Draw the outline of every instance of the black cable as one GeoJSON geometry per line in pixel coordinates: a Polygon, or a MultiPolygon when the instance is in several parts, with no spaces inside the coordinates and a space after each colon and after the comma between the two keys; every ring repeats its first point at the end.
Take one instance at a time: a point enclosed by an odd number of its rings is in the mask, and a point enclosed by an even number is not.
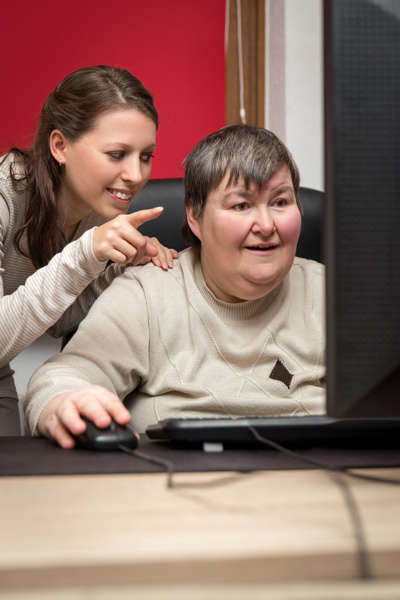
{"type": "MultiPolygon", "coordinates": [[[[175,472],[174,465],[171,461],[150,455],[141,451],[132,449],[119,444],[118,448],[126,453],[136,456],[144,460],[163,466],[168,475],[167,480],[167,487],[171,489],[201,487],[201,488],[212,487],[218,485],[230,483],[231,479],[236,479],[237,477],[232,477],[228,479],[224,478],[223,481],[208,483],[191,484],[186,483],[180,484],[174,483],[173,476],[175,472]]],[[[236,475],[243,475],[247,473],[238,471],[236,475]]]]}
{"type": "Polygon", "coordinates": [[[174,466],[172,462],[167,460],[156,457],[135,449],[131,449],[123,445],[119,445],[118,448],[126,453],[131,454],[140,458],[147,461],[163,466],[166,470],[168,474],[167,481],[167,487],[170,488],[174,487],[173,484],[172,479],[174,471],[174,466]]]}
{"type": "Polygon", "coordinates": [[[392,485],[400,485],[400,480],[393,479],[384,477],[380,477],[372,475],[361,473],[356,473],[348,468],[339,469],[345,474],[352,477],[357,478],[364,480],[387,484],[392,485]]]}
{"type": "Polygon", "coordinates": [[[292,458],[295,458],[303,462],[306,462],[318,468],[342,473],[352,477],[380,483],[396,485],[400,485],[400,480],[393,479],[365,474],[357,473],[345,467],[333,467],[324,462],[301,455],[299,453],[292,451],[276,442],[260,435],[255,428],[249,426],[248,428],[256,439],[262,443],[268,445],[292,458]]]}
{"type": "Polygon", "coordinates": [[[360,579],[369,579],[373,578],[370,558],[366,542],[363,524],[358,509],[356,502],[349,486],[343,476],[343,472],[340,470],[320,462],[320,461],[305,457],[284,447],[279,444],[260,435],[255,428],[249,426],[249,429],[258,441],[275,449],[286,455],[323,469],[329,473],[333,479],[339,486],[342,492],[349,511],[355,537],[360,575],[360,579]]]}
{"type": "MultiPolygon", "coordinates": [[[[341,490],[350,514],[351,522],[353,527],[356,544],[360,575],[361,579],[370,579],[373,577],[369,554],[367,547],[364,530],[361,517],[358,510],[356,502],[350,488],[342,475],[347,475],[356,478],[387,484],[400,485],[400,480],[398,480],[370,475],[356,473],[346,468],[333,467],[321,461],[304,456],[285,447],[274,441],[260,435],[254,427],[249,427],[249,429],[257,441],[274,449],[288,456],[309,464],[313,466],[327,471],[341,490]]],[[[167,480],[167,488],[174,488],[175,486],[173,482],[174,466],[172,462],[137,450],[133,450],[123,445],[119,445],[119,449],[142,459],[163,466],[168,475],[167,480]]]]}

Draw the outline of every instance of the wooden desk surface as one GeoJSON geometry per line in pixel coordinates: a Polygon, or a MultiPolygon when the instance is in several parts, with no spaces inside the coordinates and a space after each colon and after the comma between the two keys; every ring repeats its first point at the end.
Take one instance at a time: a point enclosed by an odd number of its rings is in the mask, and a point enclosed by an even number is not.
{"type": "MultiPolygon", "coordinates": [[[[100,598],[106,589],[114,589],[113,598],[119,598],[116,591],[141,589],[140,598],[263,598],[267,589],[286,589],[288,594],[268,597],[313,599],[329,581],[329,590],[342,590],[338,598],[370,598],[369,592],[376,593],[375,599],[400,598],[400,487],[347,478],[362,517],[376,582],[357,583],[358,572],[353,528],[341,491],[328,474],[321,471],[266,471],[243,475],[232,473],[211,473],[177,474],[173,480],[182,487],[167,490],[165,475],[155,474],[30,477],[5,477],[0,479],[0,588],[3,598],[34,598],[36,589],[40,598],[100,598]],[[343,595],[343,586],[348,590],[360,595],[343,595]],[[82,595],[67,595],[79,587],[82,595]]],[[[400,469],[379,469],[364,472],[400,479],[400,469]]]]}

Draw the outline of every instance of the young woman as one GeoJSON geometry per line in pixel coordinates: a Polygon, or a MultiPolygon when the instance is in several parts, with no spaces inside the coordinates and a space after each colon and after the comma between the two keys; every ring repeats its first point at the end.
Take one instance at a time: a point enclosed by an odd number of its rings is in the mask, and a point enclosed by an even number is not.
{"type": "Polygon", "coordinates": [[[162,207],[127,215],[128,205],[149,179],[158,123],[158,117],[152,96],[139,80],[126,70],[105,66],[82,68],[68,75],[48,97],[40,115],[37,134],[31,149],[12,148],[2,160],[0,166],[0,435],[18,435],[20,430],[17,395],[9,363],[14,357],[52,326],[51,335],[60,336],[76,327],[99,295],[126,265],[151,261],[165,269],[171,268],[175,251],[166,249],[156,240],[143,237],[137,229],[144,222],[160,215],[162,207]]]}

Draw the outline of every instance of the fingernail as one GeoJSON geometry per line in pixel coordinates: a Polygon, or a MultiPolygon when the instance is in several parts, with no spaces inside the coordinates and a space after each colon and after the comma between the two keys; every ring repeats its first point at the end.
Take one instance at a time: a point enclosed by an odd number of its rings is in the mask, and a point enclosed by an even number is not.
{"type": "Polygon", "coordinates": [[[161,263],[159,259],[155,259],[155,262],[156,266],[161,266],[161,263]]]}
{"type": "Polygon", "coordinates": [[[168,265],[166,263],[162,263],[162,268],[166,270],[168,269],[168,265]]]}
{"type": "Polygon", "coordinates": [[[168,261],[168,266],[171,268],[173,268],[173,263],[171,260],[169,263],[168,261]]]}

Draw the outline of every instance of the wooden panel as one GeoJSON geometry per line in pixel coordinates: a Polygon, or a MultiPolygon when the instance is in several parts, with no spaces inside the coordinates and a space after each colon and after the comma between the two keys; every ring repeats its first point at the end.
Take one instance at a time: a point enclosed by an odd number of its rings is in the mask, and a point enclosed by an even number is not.
{"type": "MultiPolygon", "coordinates": [[[[243,68],[244,102],[247,123],[264,127],[265,117],[265,6],[265,0],[241,0],[241,21],[243,68]]],[[[240,108],[240,91],[238,37],[238,16],[236,0],[229,0],[229,15],[228,42],[226,64],[226,124],[241,123],[240,108]]]]}
{"type": "MultiPolygon", "coordinates": [[[[241,597],[251,599],[251,587],[267,585],[356,581],[358,577],[357,559],[353,527],[341,492],[326,472],[312,471],[268,471],[248,474],[230,473],[184,473],[175,475],[176,489],[166,489],[166,474],[0,478],[0,594],[3,600],[5,592],[70,588],[77,586],[155,586],[164,592],[166,586],[247,586],[248,592],[241,597]]],[[[374,577],[399,579],[400,573],[400,488],[370,481],[348,479],[362,518],[374,577]]],[[[399,479],[400,469],[365,471],[371,475],[399,479]]],[[[389,598],[379,593],[373,598],[389,598]]],[[[216,598],[212,593],[203,597],[216,598]]]]}

